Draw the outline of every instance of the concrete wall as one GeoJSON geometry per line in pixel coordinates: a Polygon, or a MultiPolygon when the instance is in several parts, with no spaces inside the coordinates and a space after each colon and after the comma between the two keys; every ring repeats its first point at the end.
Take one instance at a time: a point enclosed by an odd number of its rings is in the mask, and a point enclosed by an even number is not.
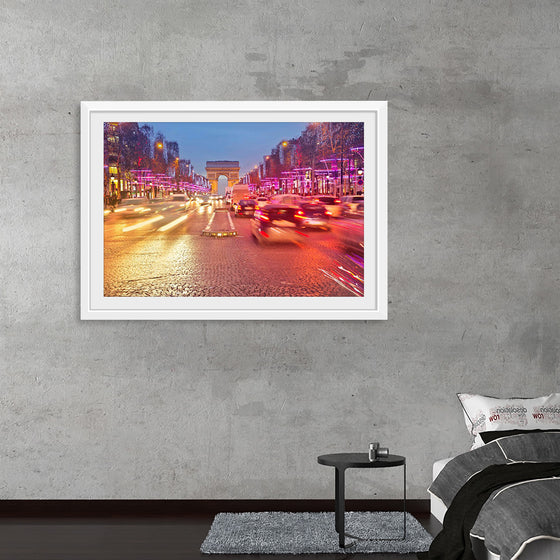
{"type": "MultiPolygon", "coordinates": [[[[560,6],[554,1],[425,2],[240,0],[222,1],[50,2],[6,0],[0,18],[0,310],[0,424],[2,428],[0,498],[329,498],[333,491],[333,471],[316,463],[318,453],[363,449],[375,438],[409,459],[409,497],[426,499],[432,460],[467,449],[469,441],[455,392],[539,395],[559,389],[560,285],[559,196],[560,6]],[[388,322],[80,322],[79,316],[79,102],[83,100],[165,100],[170,99],[389,99],[389,315],[388,322]]],[[[353,471],[348,497],[398,497],[400,475],[353,471]]]]}

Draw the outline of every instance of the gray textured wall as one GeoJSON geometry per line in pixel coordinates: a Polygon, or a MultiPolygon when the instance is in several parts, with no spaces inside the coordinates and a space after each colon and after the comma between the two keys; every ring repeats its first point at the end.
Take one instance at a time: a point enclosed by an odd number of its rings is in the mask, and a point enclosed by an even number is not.
{"type": "MultiPolygon", "coordinates": [[[[538,395],[559,389],[560,286],[559,195],[560,5],[556,2],[279,1],[103,2],[25,2],[6,0],[0,18],[0,218],[0,424],[2,428],[0,498],[326,498],[332,495],[332,471],[315,463],[318,453],[364,449],[373,437],[409,458],[409,496],[426,499],[432,460],[466,449],[469,443],[455,391],[538,395]],[[80,322],[79,315],[79,102],[83,100],[165,100],[170,99],[389,99],[389,322],[80,322]]],[[[349,484],[349,497],[398,497],[400,477],[387,475],[380,490],[371,474],[355,471],[349,484]]]]}

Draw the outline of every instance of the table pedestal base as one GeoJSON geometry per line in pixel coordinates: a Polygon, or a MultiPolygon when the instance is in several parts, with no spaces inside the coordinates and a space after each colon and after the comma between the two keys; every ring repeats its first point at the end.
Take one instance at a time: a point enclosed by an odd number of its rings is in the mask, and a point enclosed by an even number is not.
{"type": "Polygon", "coordinates": [[[345,467],[335,467],[335,528],[339,536],[339,548],[350,548],[356,544],[354,542],[346,546],[345,537],[347,536],[354,539],[361,540],[377,541],[386,540],[406,540],[406,461],[403,464],[403,535],[402,539],[382,539],[370,538],[366,539],[345,533],[345,467]]]}

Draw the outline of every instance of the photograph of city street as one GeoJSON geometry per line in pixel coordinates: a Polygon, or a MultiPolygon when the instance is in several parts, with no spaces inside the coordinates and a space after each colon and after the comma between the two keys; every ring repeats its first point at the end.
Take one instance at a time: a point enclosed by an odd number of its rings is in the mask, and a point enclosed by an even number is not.
{"type": "Polygon", "coordinates": [[[364,214],[367,191],[364,173],[364,122],[277,122],[104,122],[103,224],[103,295],[108,298],[297,297],[324,297],[351,298],[364,296],[364,214]]]}

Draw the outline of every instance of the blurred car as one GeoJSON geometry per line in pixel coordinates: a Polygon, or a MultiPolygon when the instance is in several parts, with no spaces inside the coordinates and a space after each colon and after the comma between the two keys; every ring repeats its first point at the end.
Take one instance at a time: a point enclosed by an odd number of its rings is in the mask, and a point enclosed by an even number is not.
{"type": "Polygon", "coordinates": [[[206,205],[210,204],[210,199],[208,195],[202,195],[198,194],[196,198],[196,202],[201,205],[206,205]]]}
{"type": "Polygon", "coordinates": [[[347,249],[363,255],[364,251],[364,219],[348,219],[338,220],[332,228],[333,233],[340,243],[347,249]]]}
{"type": "Polygon", "coordinates": [[[283,243],[295,241],[301,241],[305,235],[301,233],[295,215],[297,208],[289,205],[273,204],[269,204],[255,211],[253,219],[251,221],[251,235],[261,244],[275,243],[276,242],[283,243]]]}
{"type": "Polygon", "coordinates": [[[314,202],[305,202],[300,204],[299,208],[295,213],[295,217],[297,224],[301,227],[330,229],[329,222],[329,217],[325,206],[314,202]]]}
{"type": "MultiPolygon", "coordinates": [[[[234,201],[232,200],[230,203],[230,210],[234,212],[235,213],[237,209],[240,200],[234,201]]],[[[246,201],[248,198],[247,196],[246,201]]]]}
{"type": "Polygon", "coordinates": [[[172,208],[179,209],[186,208],[187,203],[190,201],[190,197],[188,195],[181,193],[172,193],[169,199],[172,208]]]}
{"type": "Polygon", "coordinates": [[[238,217],[239,216],[253,216],[257,204],[254,199],[241,199],[236,206],[234,216],[238,217]]]}
{"type": "Polygon", "coordinates": [[[250,198],[250,186],[246,184],[238,183],[231,187],[230,196],[230,210],[235,211],[239,201],[242,199],[246,199],[250,198]]]}
{"type": "Polygon", "coordinates": [[[294,206],[298,206],[301,201],[301,197],[299,195],[289,194],[285,194],[281,195],[275,195],[270,201],[276,204],[290,205],[294,206]]]}
{"type": "Polygon", "coordinates": [[[342,204],[340,199],[334,196],[328,195],[319,195],[314,198],[314,201],[324,205],[329,215],[333,217],[340,217],[343,213],[343,209],[342,204]]]}
{"type": "Polygon", "coordinates": [[[127,218],[136,217],[151,212],[151,209],[148,204],[148,199],[144,197],[140,197],[136,198],[131,198],[121,199],[118,205],[116,206],[115,211],[120,217],[127,218]]]}
{"type": "Polygon", "coordinates": [[[344,214],[360,212],[360,206],[363,212],[364,202],[364,195],[348,195],[341,198],[343,209],[344,214]]]}
{"type": "Polygon", "coordinates": [[[261,197],[257,197],[255,201],[256,203],[256,209],[262,208],[263,207],[270,203],[270,199],[267,197],[259,196],[261,197]]]}

